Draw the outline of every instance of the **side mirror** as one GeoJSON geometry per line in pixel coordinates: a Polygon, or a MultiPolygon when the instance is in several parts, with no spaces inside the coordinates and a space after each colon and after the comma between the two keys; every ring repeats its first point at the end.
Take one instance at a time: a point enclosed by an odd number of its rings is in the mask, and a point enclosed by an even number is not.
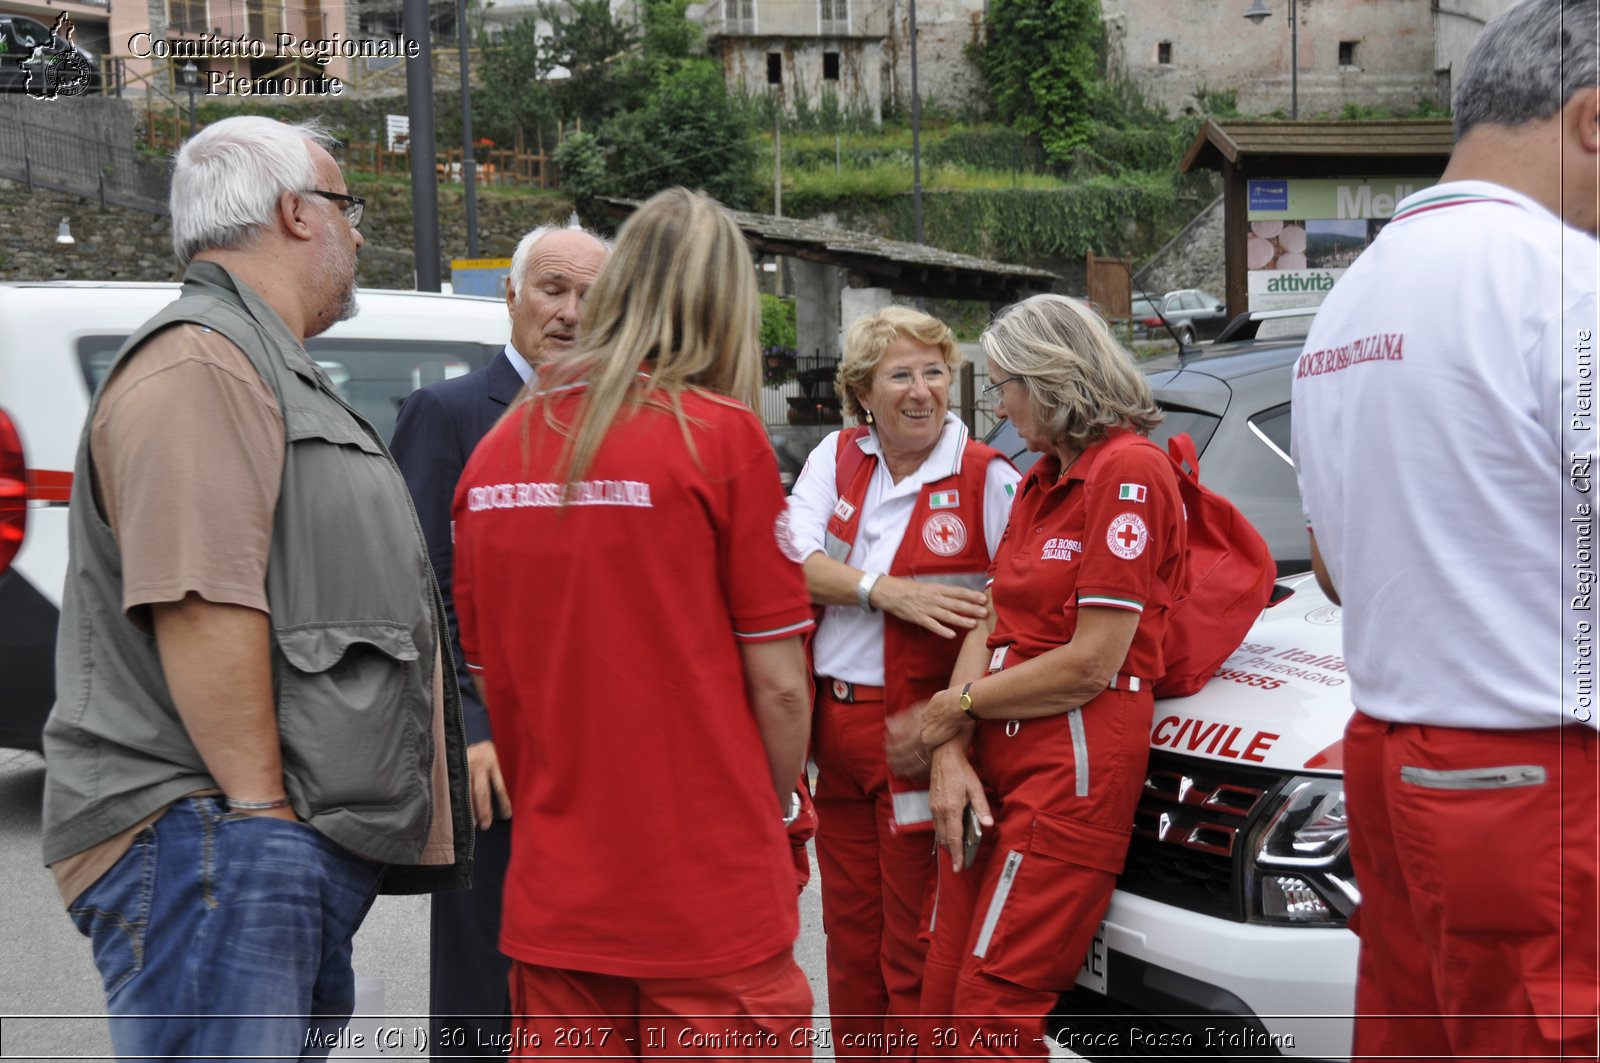
{"type": "Polygon", "coordinates": [[[1215,311],[1221,312],[1225,310],[1225,306],[1221,303],[1217,303],[1214,307],[1215,311]]]}

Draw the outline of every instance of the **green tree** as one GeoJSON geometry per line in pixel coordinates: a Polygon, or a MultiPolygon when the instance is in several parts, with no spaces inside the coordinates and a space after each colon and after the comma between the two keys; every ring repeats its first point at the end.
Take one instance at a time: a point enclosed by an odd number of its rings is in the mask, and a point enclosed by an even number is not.
{"type": "Polygon", "coordinates": [[[1099,0],[991,0],[986,43],[976,55],[993,94],[999,119],[1038,137],[1048,158],[1057,165],[1067,163],[1076,148],[1090,137],[1094,128],[1093,112],[1100,92],[1098,75],[1103,37],[1099,0]]]}
{"type": "Polygon", "coordinates": [[[631,109],[639,100],[635,53],[641,37],[636,26],[616,20],[608,0],[573,0],[562,9],[542,3],[539,10],[552,27],[549,47],[556,64],[565,67],[570,75],[556,88],[564,125],[579,124],[593,131],[609,116],[631,109]]]}
{"type": "Polygon", "coordinates": [[[560,188],[573,199],[574,206],[583,222],[592,228],[601,229],[610,228],[599,202],[601,197],[608,194],[611,182],[607,173],[604,151],[595,136],[585,131],[569,134],[552,155],[560,176],[560,188]]]}
{"type": "Polygon", "coordinates": [[[547,38],[540,35],[536,15],[529,13],[507,25],[497,37],[490,39],[480,33],[482,88],[473,93],[474,120],[478,130],[505,138],[510,134],[524,150],[535,143],[543,143],[545,133],[553,135],[558,127],[553,95],[547,78],[556,61],[547,38]]]}
{"type": "Polygon", "coordinates": [[[609,167],[617,194],[642,199],[667,186],[678,185],[701,189],[733,208],[745,208],[754,201],[756,146],[748,110],[726,92],[719,63],[707,59],[687,59],[668,66],[651,87],[643,107],[614,117],[603,126],[598,137],[610,150],[609,167]]]}

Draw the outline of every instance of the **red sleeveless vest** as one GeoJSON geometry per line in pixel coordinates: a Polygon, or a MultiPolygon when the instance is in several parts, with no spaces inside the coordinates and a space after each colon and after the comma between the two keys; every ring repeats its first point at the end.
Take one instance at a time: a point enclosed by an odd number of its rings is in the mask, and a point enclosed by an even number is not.
{"type": "MultiPolygon", "coordinates": [[[[991,561],[984,526],[985,492],[989,462],[1004,455],[984,444],[966,440],[956,473],[923,485],[887,575],[984,590],[991,561]]],[[[898,714],[946,688],[963,641],[961,633],[949,640],[885,612],[884,627],[885,716],[898,714]]],[[[847,559],[859,532],[861,512],[879,458],[861,451],[859,442],[869,430],[861,426],[840,432],[836,457],[836,483],[840,500],[827,526],[826,553],[842,563],[847,559]]],[[[896,830],[932,830],[925,784],[891,775],[896,830]]]]}

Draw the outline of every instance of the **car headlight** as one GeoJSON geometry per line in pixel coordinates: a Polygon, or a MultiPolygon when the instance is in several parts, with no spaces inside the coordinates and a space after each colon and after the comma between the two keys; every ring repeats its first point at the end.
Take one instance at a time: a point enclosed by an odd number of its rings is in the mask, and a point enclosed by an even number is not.
{"type": "Polygon", "coordinates": [[[1283,789],[1278,809],[1272,814],[1251,856],[1247,857],[1248,909],[1251,921],[1303,925],[1343,926],[1360,900],[1350,863],[1348,847],[1348,824],[1341,778],[1299,776],[1290,779],[1283,789]]]}

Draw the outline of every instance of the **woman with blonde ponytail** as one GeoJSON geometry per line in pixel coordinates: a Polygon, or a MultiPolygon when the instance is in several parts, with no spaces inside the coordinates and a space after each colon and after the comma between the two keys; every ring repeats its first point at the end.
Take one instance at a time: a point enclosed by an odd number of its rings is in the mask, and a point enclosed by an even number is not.
{"type": "Polygon", "coordinates": [[[810,706],[801,637],[813,626],[801,569],[780,550],[776,526],[785,506],[772,449],[751,406],[759,380],[755,273],[744,238],[725,210],[702,194],[674,188],[654,196],[627,222],[586,300],[578,348],[487,436],[467,465],[454,501],[457,599],[464,653],[488,707],[515,813],[500,946],[511,958],[517,1047],[542,1056],[639,1054],[654,1037],[683,1054],[781,1055],[810,1020],[811,992],[791,953],[798,930],[794,878],[784,826],[805,754],[810,706]],[[610,1016],[585,1037],[571,1037],[575,1015],[610,1016]]]}

